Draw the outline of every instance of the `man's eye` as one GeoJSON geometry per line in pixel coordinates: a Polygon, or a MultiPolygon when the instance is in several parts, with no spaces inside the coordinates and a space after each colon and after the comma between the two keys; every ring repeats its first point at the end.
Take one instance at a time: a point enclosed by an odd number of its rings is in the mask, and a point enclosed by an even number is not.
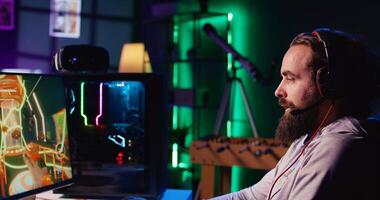
{"type": "Polygon", "coordinates": [[[294,81],[296,79],[289,77],[284,78],[288,81],[294,81]]]}

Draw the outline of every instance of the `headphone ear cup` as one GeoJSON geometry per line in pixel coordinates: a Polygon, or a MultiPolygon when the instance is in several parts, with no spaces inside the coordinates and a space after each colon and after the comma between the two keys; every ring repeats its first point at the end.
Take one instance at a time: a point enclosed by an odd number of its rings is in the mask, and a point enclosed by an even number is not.
{"type": "Polygon", "coordinates": [[[324,97],[328,98],[332,96],[330,89],[331,89],[332,85],[330,84],[331,82],[328,69],[327,67],[323,67],[319,69],[318,69],[316,73],[316,77],[317,89],[321,96],[324,97]]]}

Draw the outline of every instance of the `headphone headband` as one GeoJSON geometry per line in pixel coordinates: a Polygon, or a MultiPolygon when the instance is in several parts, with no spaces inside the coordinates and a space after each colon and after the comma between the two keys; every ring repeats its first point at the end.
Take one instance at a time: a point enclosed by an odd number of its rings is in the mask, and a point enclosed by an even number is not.
{"type": "Polygon", "coordinates": [[[310,33],[318,39],[318,42],[322,43],[324,50],[326,58],[327,64],[328,73],[330,73],[329,64],[330,64],[329,61],[329,55],[327,47],[325,40],[324,41],[318,31],[312,31],[314,32],[310,33]]]}

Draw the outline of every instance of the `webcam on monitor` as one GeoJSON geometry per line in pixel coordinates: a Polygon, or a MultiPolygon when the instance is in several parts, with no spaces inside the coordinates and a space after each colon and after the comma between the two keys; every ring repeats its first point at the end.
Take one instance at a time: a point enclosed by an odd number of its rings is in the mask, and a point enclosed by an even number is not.
{"type": "Polygon", "coordinates": [[[109,64],[109,56],[108,52],[105,48],[96,46],[88,45],[70,45],[62,48],[53,56],[53,64],[55,69],[60,72],[106,72],[108,68],[109,64]]]}

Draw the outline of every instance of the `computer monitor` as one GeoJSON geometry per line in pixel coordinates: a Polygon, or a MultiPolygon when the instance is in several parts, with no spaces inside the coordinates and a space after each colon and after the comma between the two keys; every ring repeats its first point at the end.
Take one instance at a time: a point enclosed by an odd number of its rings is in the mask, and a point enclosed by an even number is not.
{"type": "Polygon", "coordinates": [[[58,76],[27,74],[0,73],[0,172],[0,199],[18,199],[72,183],[72,173],[69,149],[69,144],[66,114],[65,90],[63,78],[58,76]]]}
{"type": "Polygon", "coordinates": [[[73,175],[75,179],[75,183],[69,187],[56,190],[57,193],[63,193],[68,197],[101,198],[122,198],[127,196],[158,197],[166,187],[167,161],[167,111],[165,82],[162,76],[155,74],[96,74],[92,75],[70,75],[66,77],[68,108],[70,140],[73,168],[73,175]]]}

